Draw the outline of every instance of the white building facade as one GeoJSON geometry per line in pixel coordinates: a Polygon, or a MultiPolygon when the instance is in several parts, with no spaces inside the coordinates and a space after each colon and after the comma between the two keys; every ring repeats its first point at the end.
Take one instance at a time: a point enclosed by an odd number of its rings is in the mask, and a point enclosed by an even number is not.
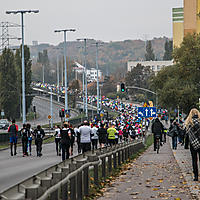
{"type": "Polygon", "coordinates": [[[137,66],[137,64],[141,64],[141,65],[146,67],[149,66],[150,66],[151,70],[156,74],[162,69],[168,66],[172,66],[173,64],[173,60],[171,61],[128,61],[127,66],[127,71],[130,72],[133,68],[137,66]]]}

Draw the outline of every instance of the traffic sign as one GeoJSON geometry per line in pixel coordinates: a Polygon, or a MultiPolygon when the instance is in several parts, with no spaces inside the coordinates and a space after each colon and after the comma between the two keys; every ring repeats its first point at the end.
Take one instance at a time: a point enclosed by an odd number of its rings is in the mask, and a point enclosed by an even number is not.
{"type": "Polygon", "coordinates": [[[138,107],[138,117],[146,117],[144,118],[156,117],[156,107],[138,107]]]}
{"type": "Polygon", "coordinates": [[[143,107],[148,107],[148,104],[145,102],[143,105],[143,107]]]}
{"type": "Polygon", "coordinates": [[[51,115],[48,115],[48,119],[50,120],[51,119],[51,115]]]}
{"type": "Polygon", "coordinates": [[[66,114],[66,118],[69,118],[70,115],[68,114],[66,114]]]}

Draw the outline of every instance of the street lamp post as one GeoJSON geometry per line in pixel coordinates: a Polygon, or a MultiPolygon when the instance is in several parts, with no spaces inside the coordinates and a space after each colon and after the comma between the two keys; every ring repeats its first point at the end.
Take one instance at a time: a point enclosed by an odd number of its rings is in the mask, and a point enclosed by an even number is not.
{"type": "MultiPolygon", "coordinates": [[[[65,70],[65,112],[69,113],[68,112],[68,93],[67,88],[68,90],[67,81],[67,67],[66,52],[66,44],[67,36],[66,36],[67,34],[65,33],[70,32],[74,32],[77,30],[73,29],[62,29],[60,30],[56,30],[53,32],[63,32],[64,34],[64,54],[65,70]]],[[[65,115],[65,120],[67,120],[66,116],[65,115]]]]}
{"type": "Polygon", "coordinates": [[[98,48],[99,44],[100,43],[96,42],[96,62],[97,76],[97,114],[99,114],[99,108],[100,110],[99,101],[99,74],[98,59],[98,48]]]}
{"type": "Polygon", "coordinates": [[[58,99],[58,103],[59,101],[59,92],[60,88],[59,83],[60,82],[59,79],[59,57],[57,54],[57,85],[58,99]]]}
{"type": "Polygon", "coordinates": [[[24,124],[26,121],[26,107],[25,90],[25,71],[24,54],[24,17],[23,19],[24,15],[24,14],[29,13],[39,13],[39,10],[19,10],[15,11],[6,11],[6,14],[16,14],[20,13],[21,15],[21,19],[22,27],[21,25],[22,31],[22,105],[24,106],[22,106],[23,122],[24,124]]]}
{"type": "Polygon", "coordinates": [[[87,86],[87,70],[86,55],[87,52],[86,49],[87,40],[91,40],[87,38],[83,38],[81,39],[76,39],[79,41],[84,41],[84,66],[85,70],[84,68],[85,72],[85,110],[86,116],[88,119],[88,101],[87,86]]]}

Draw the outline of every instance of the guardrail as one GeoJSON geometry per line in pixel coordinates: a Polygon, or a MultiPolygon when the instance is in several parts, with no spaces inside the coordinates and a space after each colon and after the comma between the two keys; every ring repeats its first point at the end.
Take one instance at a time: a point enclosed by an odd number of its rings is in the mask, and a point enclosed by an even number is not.
{"type": "Polygon", "coordinates": [[[123,163],[124,163],[134,154],[144,147],[144,143],[142,141],[134,142],[122,143],[112,147],[108,147],[76,156],[58,164],[45,170],[9,189],[0,194],[0,200],[18,200],[24,199],[37,200],[35,199],[44,200],[48,199],[52,200],[56,200],[60,199],[67,200],[69,199],[74,200],[82,200],[84,196],[89,195],[90,185],[90,177],[89,173],[93,172],[92,173],[95,185],[98,186],[101,177],[105,180],[107,176],[111,174],[113,169],[115,169],[123,163]]]}

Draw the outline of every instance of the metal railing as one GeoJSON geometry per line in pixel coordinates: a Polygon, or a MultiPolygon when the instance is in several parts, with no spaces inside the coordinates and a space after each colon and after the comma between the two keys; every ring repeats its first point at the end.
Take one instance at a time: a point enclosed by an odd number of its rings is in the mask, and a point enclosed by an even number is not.
{"type": "Polygon", "coordinates": [[[58,164],[45,170],[9,189],[0,194],[0,200],[16,200],[27,199],[36,200],[34,199],[44,200],[48,199],[53,200],[57,200],[61,199],[66,200],[70,199],[73,200],[82,200],[84,196],[89,195],[90,187],[90,175],[93,176],[95,186],[98,186],[101,180],[105,180],[107,176],[111,175],[112,171],[127,161],[130,157],[136,153],[146,145],[141,141],[136,142],[121,143],[112,147],[107,147],[76,156],[58,164]]]}

